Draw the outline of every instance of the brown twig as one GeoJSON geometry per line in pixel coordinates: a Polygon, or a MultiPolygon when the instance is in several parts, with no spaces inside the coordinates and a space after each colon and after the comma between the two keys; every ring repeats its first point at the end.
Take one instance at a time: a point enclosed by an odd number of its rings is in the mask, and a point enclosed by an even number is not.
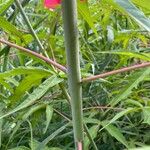
{"type": "MultiPolygon", "coordinates": [[[[115,70],[108,72],[93,76],[87,77],[88,78],[83,78],[81,82],[88,82],[99,79],[100,78],[104,78],[108,76],[116,74],[125,72],[138,69],[148,67],[150,66],[150,62],[146,62],[144,63],[135,65],[128,67],[123,68],[116,70],[115,70]]],[[[67,71],[66,67],[65,67],[58,63],[42,55],[30,50],[23,47],[17,45],[8,41],[1,39],[0,38],[0,43],[2,43],[11,46],[9,47],[13,47],[26,53],[28,53],[37,57],[41,59],[51,65],[52,65],[62,71],[66,73],[67,71]]]]}
{"type": "Polygon", "coordinates": [[[144,63],[135,65],[128,67],[123,68],[116,70],[115,70],[108,72],[93,76],[92,76],[82,79],[82,82],[87,82],[92,81],[97,79],[106,77],[112,75],[125,72],[137,69],[148,67],[150,66],[150,62],[146,62],[144,63]]]}
{"type": "Polygon", "coordinates": [[[13,47],[17,49],[22,51],[23,52],[33,55],[41,59],[51,65],[52,65],[60,70],[64,72],[67,72],[67,69],[65,67],[58,63],[40,54],[25,48],[17,45],[8,41],[1,39],[0,38],[0,43],[6,44],[7,45],[11,47],[13,47]]]}

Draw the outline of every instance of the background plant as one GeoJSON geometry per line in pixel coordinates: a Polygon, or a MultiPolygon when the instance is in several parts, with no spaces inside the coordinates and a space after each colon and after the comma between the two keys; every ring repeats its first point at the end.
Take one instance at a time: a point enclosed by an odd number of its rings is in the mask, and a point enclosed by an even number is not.
{"type": "MultiPolygon", "coordinates": [[[[0,143],[1,149],[40,149],[74,149],[73,134],[71,120],[71,111],[69,99],[66,74],[44,61],[40,58],[16,49],[1,43],[0,48],[0,99],[1,103],[0,108],[0,143]]],[[[84,137],[85,149],[102,149],[106,150],[142,147],[150,145],[150,120],[149,116],[150,110],[150,88],[149,79],[150,68],[144,68],[134,71],[126,72],[89,82],[82,83],[83,89],[83,102],[84,122],[86,125],[84,129],[84,137]]],[[[87,5],[78,4],[78,23],[80,46],[80,57],[82,77],[85,78],[89,76],[137,64],[143,63],[150,60],[149,47],[149,40],[150,22],[149,18],[150,10],[150,2],[146,0],[141,1],[137,0],[106,0],[96,1],[90,0],[87,5]]],[[[27,17],[29,22],[27,23],[21,9],[16,4],[14,0],[0,0],[0,35],[1,39],[12,42],[38,53],[55,61],[66,67],[66,57],[64,43],[64,33],[61,14],[61,8],[51,11],[43,8],[43,1],[22,0],[23,11],[27,17]]]]}

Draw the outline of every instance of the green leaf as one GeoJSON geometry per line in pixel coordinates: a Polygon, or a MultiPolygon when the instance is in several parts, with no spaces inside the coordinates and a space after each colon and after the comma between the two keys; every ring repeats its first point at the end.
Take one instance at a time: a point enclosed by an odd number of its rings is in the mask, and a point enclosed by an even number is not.
{"type": "Polygon", "coordinates": [[[136,108],[129,108],[127,109],[126,109],[116,114],[109,122],[106,120],[108,123],[99,130],[100,131],[101,131],[111,124],[115,122],[117,120],[123,116],[128,114],[129,113],[134,112],[140,109],[136,108]]]}
{"type": "MultiPolygon", "coordinates": [[[[2,145],[2,140],[3,126],[3,120],[4,119],[0,120],[0,149],[2,145]]],[[[5,106],[4,105],[3,103],[0,103],[0,114],[2,115],[3,114],[3,110],[5,106]]]]}
{"type": "Polygon", "coordinates": [[[94,20],[91,15],[87,4],[84,2],[80,2],[79,0],[78,5],[78,10],[81,15],[83,18],[88,24],[96,35],[97,35],[97,31],[94,24],[94,20]]]}
{"type": "MultiPolygon", "coordinates": [[[[98,134],[99,126],[100,125],[95,125],[93,126],[89,129],[89,133],[92,139],[96,138],[97,134],[98,134]]],[[[88,150],[91,143],[91,142],[88,137],[87,135],[84,140],[84,146],[85,150],[88,150]]]]}
{"type": "Polygon", "coordinates": [[[10,115],[27,107],[31,105],[36,101],[42,97],[50,88],[58,84],[64,80],[56,77],[57,76],[53,76],[51,77],[46,80],[38,87],[33,91],[34,92],[30,94],[21,104],[11,111],[7,113],[4,115],[0,116],[0,120],[1,119],[10,115]]]}
{"type": "MultiPolygon", "coordinates": [[[[33,140],[33,150],[37,150],[38,148],[41,144],[42,143],[35,140],[33,140]]],[[[45,146],[40,150],[62,150],[62,149],[55,147],[49,147],[45,146]]]]}
{"type": "Polygon", "coordinates": [[[121,132],[118,128],[111,124],[110,123],[107,127],[106,125],[108,125],[106,124],[109,122],[105,121],[104,121],[100,124],[102,124],[102,126],[106,126],[106,127],[105,128],[109,133],[110,135],[117,139],[117,140],[128,148],[129,148],[128,145],[128,143],[125,138],[121,132]]]}
{"type": "Polygon", "coordinates": [[[150,19],[145,16],[143,12],[138,9],[131,1],[127,0],[116,0],[114,1],[120,5],[120,6],[126,10],[126,11],[137,23],[148,31],[150,32],[150,19]]]}
{"type": "Polygon", "coordinates": [[[51,71],[51,66],[46,62],[35,56],[31,54],[21,51],[19,51],[18,54],[20,54],[22,57],[22,55],[30,58],[31,60],[31,57],[33,61],[34,60],[35,65],[37,63],[39,66],[39,63],[48,68],[50,68],[51,71]]]}
{"type": "Polygon", "coordinates": [[[138,6],[146,10],[150,11],[150,6],[149,8],[150,4],[150,1],[148,0],[141,0],[143,1],[137,0],[132,0],[132,2],[136,4],[138,6]]]}
{"type": "Polygon", "coordinates": [[[9,89],[9,92],[14,93],[14,89],[10,86],[10,84],[5,81],[6,80],[0,79],[0,84],[4,86],[8,91],[9,89]]]}
{"type": "Polygon", "coordinates": [[[51,105],[47,105],[46,110],[46,126],[44,130],[44,134],[45,134],[48,128],[53,115],[53,107],[51,105]]]}
{"type": "Polygon", "coordinates": [[[42,104],[38,105],[35,105],[31,107],[27,112],[26,110],[23,116],[22,115],[22,120],[24,120],[28,119],[28,117],[32,115],[32,114],[41,109],[46,108],[46,104],[42,104]]]}
{"type": "Polygon", "coordinates": [[[143,81],[146,76],[150,74],[150,68],[145,68],[147,69],[142,69],[141,71],[132,73],[127,80],[128,82],[128,83],[119,93],[116,97],[114,97],[110,103],[111,106],[113,106],[117,104],[124,99],[128,97],[131,93],[134,87],[135,89],[141,81],[143,81]]]}
{"type": "Polygon", "coordinates": [[[145,146],[144,147],[136,148],[132,148],[128,150],[150,150],[150,146],[145,146]]]}
{"type": "Polygon", "coordinates": [[[150,61],[150,56],[146,53],[141,53],[126,51],[107,51],[103,52],[99,52],[97,53],[108,54],[112,54],[122,56],[128,56],[130,58],[138,58],[142,60],[149,61],[150,61]]]}
{"type": "Polygon", "coordinates": [[[0,73],[0,79],[3,78],[14,76],[19,75],[28,75],[37,74],[41,74],[45,75],[43,74],[48,75],[53,74],[53,72],[48,70],[35,67],[20,67],[13,69],[9,71],[3,72],[5,73],[0,73]]]}
{"type": "Polygon", "coordinates": [[[38,86],[43,78],[50,76],[50,74],[45,74],[45,73],[44,71],[42,75],[42,73],[40,74],[34,74],[26,76],[19,84],[15,89],[15,90],[12,96],[9,97],[9,101],[11,106],[13,106],[18,103],[22,96],[29,90],[34,86],[38,86]]]}
{"type": "Polygon", "coordinates": [[[150,125],[150,107],[143,107],[143,119],[144,119],[143,123],[148,123],[146,124],[150,125]]]}
{"type": "Polygon", "coordinates": [[[18,146],[18,147],[10,149],[7,150],[30,150],[30,149],[24,146],[18,146]]]}
{"type": "Polygon", "coordinates": [[[64,130],[65,130],[68,125],[70,125],[70,123],[68,123],[58,129],[50,135],[44,140],[43,140],[36,150],[42,150],[45,146],[45,145],[59,134],[64,130]]]}
{"type": "Polygon", "coordinates": [[[137,107],[141,107],[142,109],[143,106],[139,101],[131,99],[129,99],[125,101],[125,103],[130,104],[137,107]]]}
{"type": "Polygon", "coordinates": [[[11,6],[14,1],[15,0],[6,0],[6,1],[0,4],[0,15],[4,14],[6,12],[4,11],[8,11],[6,10],[11,6]]]}
{"type": "Polygon", "coordinates": [[[18,31],[14,25],[9,22],[3,17],[0,16],[0,28],[1,28],[5,31],[11,34],[21,38],[22,39],[23,34],[19,31],[18,31]]]}

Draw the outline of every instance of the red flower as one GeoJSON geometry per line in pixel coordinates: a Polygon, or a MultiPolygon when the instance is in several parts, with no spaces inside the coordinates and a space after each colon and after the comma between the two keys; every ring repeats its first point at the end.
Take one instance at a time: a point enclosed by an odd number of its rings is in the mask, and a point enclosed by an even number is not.
{"type": "MultiPolygon", "coordinates": [[[[61,0],[44,0],[44,5],[46,8],[53,9],[60,5],[61,4],[61,0]]],[[[82,1],[87,1],[85,0],[79,0],[82,1]]]]}
{"type": "Polygon", "coordinates": [[[52,9],[56,8],[60,3],[61,5],[61,0],[44,0],[44,6],[48,8],[52,9]]]}

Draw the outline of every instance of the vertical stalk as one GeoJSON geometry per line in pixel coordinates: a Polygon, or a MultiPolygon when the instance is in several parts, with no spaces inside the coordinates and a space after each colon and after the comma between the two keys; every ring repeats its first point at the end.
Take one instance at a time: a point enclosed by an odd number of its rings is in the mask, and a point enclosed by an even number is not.
{"type": "Polygon", "coordinates": [[[46,57],[47,56],[48,57],[47,53],[44,48],[36,33],[33,28],[29,20],[29,19],[26,14],[22,6],[22,5],[19,0],[15,0],[15,2],[20,11],[21,15],[23,16],[24,20],[26,23],[28,27],[28,28],[30,31],[32,35],[36,41],[41,51],[42,49],[43,51],[46,57]]]}
{"type": "Polygon", "coordinates": [[[76,146],[78,150],[82,150],[83,148],[83,121],[82,102],[82,87],[80,83],[81,79],[80,67],[79,56],[79,44],[78,37],[77,18],[77,4],[76,0],[63,0],[62,4],[62,8],[64,25],[65,39],[65,43],[67,59],[67,66],[68,78],[68,82],[69,90],[71,98],[72,116],[73,121],[74,135],[76,146]]]}

